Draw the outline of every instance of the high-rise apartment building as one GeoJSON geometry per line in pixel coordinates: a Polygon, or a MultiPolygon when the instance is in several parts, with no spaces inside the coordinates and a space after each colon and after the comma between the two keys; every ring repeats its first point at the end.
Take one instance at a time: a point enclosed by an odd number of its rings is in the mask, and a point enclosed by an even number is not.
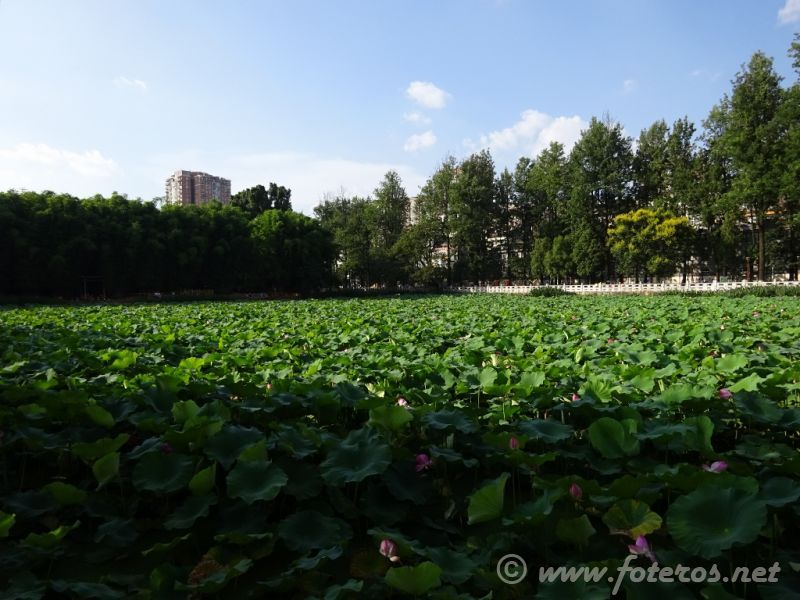
{"type": "Polygon", "coordinates": [[[230,203],[231,193],[231,184],[230,180],[214,176],[201,172],[178,170],[166,180],[166,200],[167,204],[200,205],[216,200],[224,204],[230,203]]]}

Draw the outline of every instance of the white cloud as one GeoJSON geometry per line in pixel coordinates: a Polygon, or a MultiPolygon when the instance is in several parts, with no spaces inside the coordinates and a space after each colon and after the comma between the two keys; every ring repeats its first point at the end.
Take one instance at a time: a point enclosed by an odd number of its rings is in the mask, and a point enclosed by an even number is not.
{"type": "Polygon", "coordinates": [[[631,93],[636,90],[638,86],[638,82],[634,79],[627,79],[623,81],[623,94],[627,94],[631,93]]]}
{"type": "Polygon", "coordinates": [[[701,78],[710,82],[714,83],[718,81],[722,75],[721,72],[716,72],[712,73],[704,69],[698,68],[690,72],[689,75],[690,77],[699,79],[701,78]]]}
{"type": "Polygon", "coordinates": [[[419,112],[414,111],[416,112],[404,113],[403,118],[408,122],[412,123],[425,124],[431,124],[431,119],[425,115],[419,112]]]}
{"type": "Polygon", "coordinates": [[[451,95],[430,82],[414,81],[409,84],[405,94],[411,99],[424,107],[437,109],[444,108],[451,95]]]}
{"type": "MultiPolygon", "coordinates": [[[[531,155],[536,155],[555,141],[559,142],[565,146],[565,151],[568,152],[579,138],[582,130],[588,127],[588,122],[577,116],[568,117],[562,116],[556,117],[534,110],[530,109],[523,112],[519,121],[504,129],[491,132],[487,135],[482,135],[480,139],[480,146],[489,148],[493,151],[503,152],[521,149],[531,155]]],[[[474,143],[470,140],[465,140],[465,145],[469,146],[474,143]]]]}
{"type": "Polygon", "coordinates": [[[785,5],[778,11],[778,21],[782,24],[787,24],[800,21],[800,0],[786,0],[785,5]]]}
{"type": "Polygon", "coordinates": [[[114,85],[119,88],[131,88],[143,92],[147,90],[147,85],[144,81],[137,79],[130,79],[126,77],[120,76],[113,80],[114,85]]]}
{"type": "Polygon", "coordinates": [[[437,138],[431,129],[423,133],[411,135],[406,141],[404,145],[404,150],[408,152],[413,152],[433,146],[437,142],[437,138]]]}
{"type": "Polygon", "coordinates": [[[104,156],[97,150],[78,152],[54,148],[46,144],[21,143],[9,148],[0,148],[0,163],[4,167],[0,173],[0,189],[7,189],[52,190],[58,192],[66,192],[78,195],[91,195],[104,191],[112,176],[119,175],[121,171],[115,161],[104,156]]]}

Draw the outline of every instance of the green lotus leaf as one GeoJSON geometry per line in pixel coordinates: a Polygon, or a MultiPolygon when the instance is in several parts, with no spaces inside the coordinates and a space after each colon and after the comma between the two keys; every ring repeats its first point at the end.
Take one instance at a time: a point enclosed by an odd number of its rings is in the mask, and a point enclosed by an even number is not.
{"type": "Polygon", "coordinates": [[[462,411],[446,409],[426,414],[423,419],[424,423],[429,427],[439,430],[453,429],[465,433],[474,433],[477,429],[477,425],[466,416],[462,411]]]}
{"type": "Polygon", "coordinates": [[[504,492],[506,482],[510,476],[508,473],[504,473],[491,483],[482,487],[469,497],[468,512],[468,524],[479,523],[492,520],[500,517],[502,513],[504,505],[504,492]]]}
{"type": "Polygon", "coordinates": [[[216,465],[214,464],[196,473],[191,479],[188,484],[189,489],[193,494],[202,496],[209,493],[213,489],[216,475],[216,465]]]}
{"type": "Polygon", "coordinates": [[[98,482],[98,489],[103,487],[116,476],[119,470],[120,456],[120,452],[112,452],[96,460],[92,467],[93,474],[98,482]]]}
{"type": "Polygon", "coordinates": [[[616,459],[639,454],[639,442],[631,430],[635,431],[635,423],[630,422],[624,423],[609,417],[601,417],[592,423],[588,429],[588,434],[591,445],[606,458],[616,459]]]}
{"type": "Polygon", "coordinates": [[[410,423],[413,419],[412,412],[401,406],[393,405],[387,406],[380,406],[370,410],[368,424],[372,426],[377,426],[390,431],[399,431],[410,423]]]}
{"type": "Polygon", "coordinates": [[[715,558],[736,544],[746,544],[754,541],[765,524],[767,514],[765,502],[758,499],[756,495],[741,489],[710,486],[703,486],[692,492],[680,497],[669,506],[667,513],[667,524],[670,532],[677,545],[685,551],[709,559],[715,558]]]}
{"type": "Polygon", "coordinates": [[[80,526],[80,521],[77,521],[70,526],[63,525],[43,534],[31,533],[22,540],[24,544],[47,550],[53,548],[59,544],[68,533],[80,526]]]}
{"type": "Polygon", "coordinates": [[[386,583],[391,587],[409,595],[420,596],[426,594],[430,591],[441,586],[441,579],[442,569],[432,562],[423,562],[415,566],[392,568],[387,571],[385,578],[386,583]]]}
{"type": "MultiPolygon", "coordinates": [[[[592,600],[608,600],[611,591],[609,587],[606,583],[588,583],[581,578],[576,582],[565,582],[558,580],[551,582],[542,582],[538,587],[537,593],[535,597],[536,600],[562,600],[569,599],[592,600]]],[[[528,577],[532,576],[528,573],[528,577]]]]}
{"type": "Polygon", "coordinates": [[[742,354],[728,354],[717,360],[716,367],[717,371],[730,373],[738,370],[744,367],[748,364],[748,360],[746,356],[742,354]]]}
{"type": "Polygon", "coordinates": [[[546,373],[539,371],[532,372],[526,372],[521,375],[520,380],[516,387],[523,391],[527,394],[531,394],[535,389],[541,387],[544,383],[546,379],[546,373]]]}
{"type": "Polygon", "coordinates": [[[562,518],[557,522],[555,531],[557,538],[565,542],[580,547],[587,546],[589,538],[597,532],[592,525],[587,515],[584,514],[579,517],[571,519],[562,518]]]}
{"type": "Polygon", "coordinates": [[[800,484],[795,480],[785,477],[773,477],[765,482],[762,487],[759,496],[767,505],[777,507],[784,506],[796,502],[800,497],[800,484]]]}
{"type": "Polygon", "coordinates": [[[608,526],[612,533],[619,531],[625,532],[632,538],[644,536],[657,530],[661,527],[662,519],[657,513],[651,511],[648,505],[636,500],[623,500],[614,504],[603,517],[603,522],[608,526]]]}
{"type": "Polygon", "coordinates": [[[485,389],[486,388],[493,385],[496,380],[498,375],[497,371],[494,368],[486,366],[488,367],[483,368],[479,374],[478,379],[481,387],[485,389]]]}
{"type": "Polygon", "coordinates": [[[13,513],[9,514],[2,511],[0,511],[0,538],[8,537],[10,530],[13,526],[16,520],[16,515],[13,513]]]}
{"type": "Polygon", "coordinates": [[[744,391],[754,392],[758,390],[758,385],[766,380],[755,373],[753,373],[730,386],[729,385],[729,390],[733,393],[744,391]]]}
{"type": "Polygon", "coordinates": [[[556,443],[568,439],[573,436],[573,431],[572,427],[554,420],[546,420],[534,419],[530,420],[521,421],[518,425],[519,430],[525,435],[533,439],[538,439],[548,443],[556,443]]]}
{"type": "Polygon", "coordinates": [[[282,469],[272,463],[260,461],[240,461],[227,477],[227,487],[228,495],[232,498],[240,498],[249,504],[258,501],[269,501],[275,498],[288,481],[288,476],[282,469]]]}
{"type": "Polygon", "coordinates": [[[42,489],[50,493],[61,506],[79,505],[85,501],[87,497],[87,492],[72,485],[58,481],[45,485],[42,489]]]}
{"type": "Polygon", "coordinates": [[[301,553],[306,553],[312,550],[320,550],[345,544],[352,536],[352,531],[349,525],[340,519],[323,515],[318,511],[305,510],[293,514],[281,521],[278,527],[278,535],[286,546],[291,550],[301,553]]]}
{"type": "Polygon", "coordinates": [[[459,551],[448,548],[440,547],[438,548],[431,548],[426,550],[426,556],[439,567],[442,569],[441,576],[444,581],[457,585],[461,585],[469,579],[475,574],[478,567],[477,563],[468,557],[468,553],[466,549],[459,551]]]}
{"type": "Polygon", "coordinates": [[[314,555],[300,558],[294,562],[295,567],[302,570],[309,570],[316,569],[319,565],[325,561],[336,560],[342,555],[343,549],[339,546],[335,546],[331,548],[320,550],[314,555]]]}
{"type": "Polygon", "coordinates": [[[113,438],[102,438],[93,442],[78,442],[73,444],[70,449],[75,455],[87,461],[92,461],[112,452],[118,451],[130,438],[129,434],[120,434],[113,438]]]}
{"type": "Polygon", "coordinates": [[[204,451],[208,457],[218,461],[221,465],[227,469],[235,462],[246,448],[265,439],[264,435],[260,430],[234,425],[226,424],[220,431],[207,440],[204,451]]]}
{"type": "Polygon", "coordinates": [[[165,528],[169,530],[180,529],[186,529],[193,526],[197,519],[203,517],[208,516],[210,507],[217,503],[217,496],[210,494],[208,495],[195,495],[189,496],[186,500],[164,523],[165,528]]]}
{"type": "Polygon", "coordinates": [[[115,548],[119,548],[128,546],[138,538],[139,534],[132,519],[124,519],[118,518],[106,522],[100,525],[95,532],[94,539],[95,543],[108,545],[115,548]]]}
{"type": "Polygon", "coordinates": [[[50,581],[51,588],[56,592],[66,597],[90,598],[94,599],[103,600],[107,599],[112,600],[126,597],[125,593],[115,590],[106,584],[93,582],[78,582],[59,580],[50,581]]]}
{"type": "Polygon", "coordinates": [[[612,400],[613,388],[609,381],[591,375],[588,380],[582,385],[579,391],[579,396],[586,396],[602,402],[609,402],[612,400]]]}
{"type": "Polygon", "coordinates": [[[109,411],[98,405],[90,405],[85,408],[86,415],[96,424],[106,428],[110,428],[114,426],[115,420],[109,411]]]}
{"type": "Polygon", "coordinates": [[[754,393],[743,393],[737,395],[735,401],[738,409],[748,418],[767,423],[777,423],[782,420],[785,412],[773,402],[754,393]]]}
{"type": "Polygon", "coordinates": [[[176,453],[164,454],[159,452],[147,454],[139,461],[133,471],[132,480],[137,489],[161,493],[174,492],[185,488],[191,479],[194,471],[194,459],[190,456],[176,453]]]}
{"type": "Polygon", "coordinates": [[[175,422],[179,424],[184,424],[188,421],[196,417],[200,411],[200,407],[192,400],[185,401],[181,401],[174,403],[171,411],[175,422]]]}
{"type": "Polygon", "coordinates": [[[713,449],[711,442],[714,429],[714,424],[708,416],[704,415],[694,417],[689,417],[684,420],[684,424],[690,428],[689,432],[684,437],[687,447],[700,452],[713,453],[713,449]]]}
{"type": "Polygon", "coordinates": [[[328,452],[326,459],[320,464],[323,479],[330,485],[342,485],[349,482],[359,482],[370,476],[383,473],[391,462],[391,450],[385,442],[373,429],[366,427],[361,429],[350,432],[346,438],[328,452]]]}
{"type": "Polygon", "coordinates": [[[342,585],[333,585],[327,588],[323,600],[340,600],[343,598],[349,598],[358,593],[362,590],[364,582],[356,579],[350,579],[342,585]]]}

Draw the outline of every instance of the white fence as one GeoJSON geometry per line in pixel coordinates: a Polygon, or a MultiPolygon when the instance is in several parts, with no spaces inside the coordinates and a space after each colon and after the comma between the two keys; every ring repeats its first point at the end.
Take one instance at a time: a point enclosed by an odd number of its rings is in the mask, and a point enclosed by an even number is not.
{"type": "Polygon", "coordinates": [[[705,283],[688,283],[684,285],[677,283],[656,283],[590,284],[560,285],[528,285],[468,286],[452,287],[450,291],[469,293],[492,293],[527,294],[533,290],[551,287],[578,294],[650,293],[670,291],[697,292],[706,292],[728,290],[750,287],[779,286],[800,286],[800,281],[786,281],[764,282],[755,281],[715,282],[705,283]]]}

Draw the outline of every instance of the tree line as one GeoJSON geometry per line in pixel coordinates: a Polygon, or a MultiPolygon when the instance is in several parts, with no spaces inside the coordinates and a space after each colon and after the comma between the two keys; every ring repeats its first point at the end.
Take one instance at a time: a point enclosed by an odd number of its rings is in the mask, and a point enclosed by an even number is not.
{"type": "MultiPolygon", "coordinates": [[[[553,143],[534,158],[522,157],[512,172],[505,168],[498,174],[489,151],[484,150],[459,161],[452,157],[445,159],[411,201],[396,172],[388,172],[371,198],[331,197],[315,208],[315,215],[333,237],[338,251],[335,273],[340,284],[356,286],[393,285],[397,283],[435,284],[502,280],[607,282],[623,277],[644,281],[680,274],[684,282],[690,273],[713,277],[769,279],[775,272],[797,279],[800,246],[800,81],[784,88],[770,58],[758,51],[736,76],[731,89],[709,113],[700,132],[686,117],[669,124],[660,119],[641,132],[635,143],[611,118],[593,118],[568,155],[561,144],[553,143]]],[[[788,52],[800,76],[800,38],[798,34],[788,52]]]]}
{"type": "Polygon", "coordinates": [[[217,292],[310,291],[329,284],[335,252],[330,234],[314,219],[288,210],[290,190],[275,186],[279,202],[257,204],[261,190],[244,190],[227,207],[215,202],[199,206],[166,206],[159,210],[154,203],[131,200],[115,193],[110,197],[97,196],[83,200],[64,194],[8,191],[0,194],[0,293],[11,295],[43,295],[70,298],[85,295],[121,296],[145,292],[168,292],[188,290],[213,290],[217,292]]]}

